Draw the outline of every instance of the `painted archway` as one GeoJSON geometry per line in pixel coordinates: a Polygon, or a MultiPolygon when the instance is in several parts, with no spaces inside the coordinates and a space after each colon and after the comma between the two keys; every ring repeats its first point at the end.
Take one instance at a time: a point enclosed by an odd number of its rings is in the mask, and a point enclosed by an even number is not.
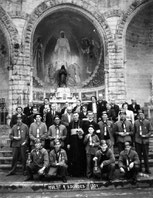
{"type": "MultiPolygon", "coordinates": [[[[33,64],[33,42],[30,41],[34,41],[35,33],[37,30],[37,28],[43,19],[54,13],[56,14],[58,10],[58,12],[62,11],[66,13],[66,11],[77,13],[78,15],[83,17],[94,26],[97,32],[98,32],[97,35],[99,35],[99,41],[101,38],[101,43],[103,43],[104,47],[104,57],[108,56],[108,49],[112,47],[109,43],[113,43],[113,39],[108,25],[103,15],[97,12],[93,11],[94,10],[91,4],[86,1],[82,2],[75,1],[72,3],[68,3],[68,1],[59,1],[58,3],[54,1],[45,1],[37,7],[31,15],[29,20],[28,21],[25,31],[25,47],[27,56],[26,59],[26,64],[31,66],[32,68],[33,64]],[[28,51],[30,52],[28,55],[28,51]]],[[[88,78],[85,82],[84,87],[95,87],[99,85],[99,83],[104,84],[104,69],[105,63],[103,60],[103,66],[99,61],[91,77],[88,78]]],[[[41,81],[38,82],[41,84],[41,81]]],[[[43,87],[43,82],[42,85],[43,87]]]]}

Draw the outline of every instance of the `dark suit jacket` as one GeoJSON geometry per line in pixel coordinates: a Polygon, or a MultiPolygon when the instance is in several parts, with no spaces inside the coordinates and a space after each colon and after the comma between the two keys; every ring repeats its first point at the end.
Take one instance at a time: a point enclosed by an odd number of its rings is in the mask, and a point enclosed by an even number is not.
{"type": "Polygon", "coordinates": [[[128,107],[129,110],[133,111],[135,120],[137,119],[139,110],[140,110],[140,105],[137,104],[136,103],[134,108],[132,104],[131,103],[128,107]]]}

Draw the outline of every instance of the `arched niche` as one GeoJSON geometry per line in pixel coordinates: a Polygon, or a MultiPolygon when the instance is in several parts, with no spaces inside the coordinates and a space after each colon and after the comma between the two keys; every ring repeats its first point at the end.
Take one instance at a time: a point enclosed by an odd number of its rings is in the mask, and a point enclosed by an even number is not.
{"type": "Polygon", "coordinates": [[[126,78],[127,100],[130,100],[129,101],[133,98],[135,98],[139,103],[144,104],[144,102],[148,102],[148,100],[150,100],[152,88],[151,89],[152,84],[153,74],[153,3],[148,3],[150,4],[146,4],[139,9],[132,19],[128,25],[126,33],[126,43],[125,47],[126,55],[125,61],[126,69],[126,78]]]}
{"type": "MultiPolygon", "coordinates": [[[[65,66],[68,74],[67,83],[68,87],[83,87],[94,78],[99,67],[104,71],[104,48],[103,35],[100,35],[98,30],[89,18],[74,9],[59,9],[49,14],[42,19],[38,24],[35,30],[33,38],[33,58],[34,76],[43,82],[44,85],[47,86],[56,87],[58,83],[57,82],[58,77],[57,76],[58,72],[62,65],[65,66]],[[59,45],[61,38],[61,33],[63,31],[65,39],[59,45]]],[[[102,72],[102,78],[101,85],[104,85],[104,72],[102,72]]]]}

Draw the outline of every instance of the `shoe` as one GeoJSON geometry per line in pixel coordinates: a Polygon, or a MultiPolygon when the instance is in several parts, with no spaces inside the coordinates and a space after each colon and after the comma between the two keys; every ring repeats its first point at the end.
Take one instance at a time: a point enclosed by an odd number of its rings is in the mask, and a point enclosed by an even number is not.
{"type": "Polygon", "coordinates": [[[151,174],[151,171],[150,170],[146,170],[145,173],[147,174],[151,174]]]}
{"type": "Polygon", "coordinates": [[[64,183],[67,183],[67,181],[66,177],[63,177],[62,180],[64,183]]]}
{"type": "Polygon", "coordinates": [[[113,181],[109,180],[104,184],[105,186],[106,187],[107,187],[113,183],[111,182],[113,181]]]}
{"type": "Polygon", "coordinates": [[[23,171],[23,176],[26,176],[27,174],[27,172],[25,171],[23,171]]]}
{"type": "Polygon", "coordinates": [[[133,178],[130,183],[133,185],[136,185],[137,182],[136,178],[133,178]]]}
{"type": "Polygon", "coordinates": [[[9,176],[14,175],[16,174],[14,172],[10,172],[5,176],[9,176]]]}
{"type": "Polygon", "coordinates": [[[28,177],[23,181],[33,181],[33,177],[28,177]]]}

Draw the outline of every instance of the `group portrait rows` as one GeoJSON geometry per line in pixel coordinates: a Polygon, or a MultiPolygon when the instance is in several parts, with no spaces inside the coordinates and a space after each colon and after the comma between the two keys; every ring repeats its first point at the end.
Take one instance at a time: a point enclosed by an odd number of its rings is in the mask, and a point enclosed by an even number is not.
{"type": "Polygon", "coordinates": [[[29,181],[34,179],[34,175],[37,174],[40,180],[46,177],[57,177],[61,178],[63,182],[67,182],[67,176],[72,177],[79,177],[96,178],[100,180],[105,178],[109,185],[113,181],[116,169],[118,169],[121,177],[128,179],[135,183],[137,182],[137,177],[138,173],[143,172],[147,174],[151,174],[149,166],[148,156],[149,154],[149,139],[153,130],[150,120],[146,119],[143,110],[135,100],[131,100],[131,104],[124,102],[120,108],[114,101],[108,102],[102,99],[97,100],[96,96],[91,96],[91,102],[81,104],[83,103],[78,99],[75,105],[69,104],[67,101],[61,108],[57,108],[57,103],[50,103],[48,98],[44,98],[44,103],[39,108],[30,102],[24,109],[20,105],[16,109],[16,113],[12,117],[10,123],[11,130],[9,135],[13,156],[11,169],[7,175],[8,176],[14,175],[16,173],[18,161],[21,161],[23,174],[26,175],[25,181],[29,181]]]}

